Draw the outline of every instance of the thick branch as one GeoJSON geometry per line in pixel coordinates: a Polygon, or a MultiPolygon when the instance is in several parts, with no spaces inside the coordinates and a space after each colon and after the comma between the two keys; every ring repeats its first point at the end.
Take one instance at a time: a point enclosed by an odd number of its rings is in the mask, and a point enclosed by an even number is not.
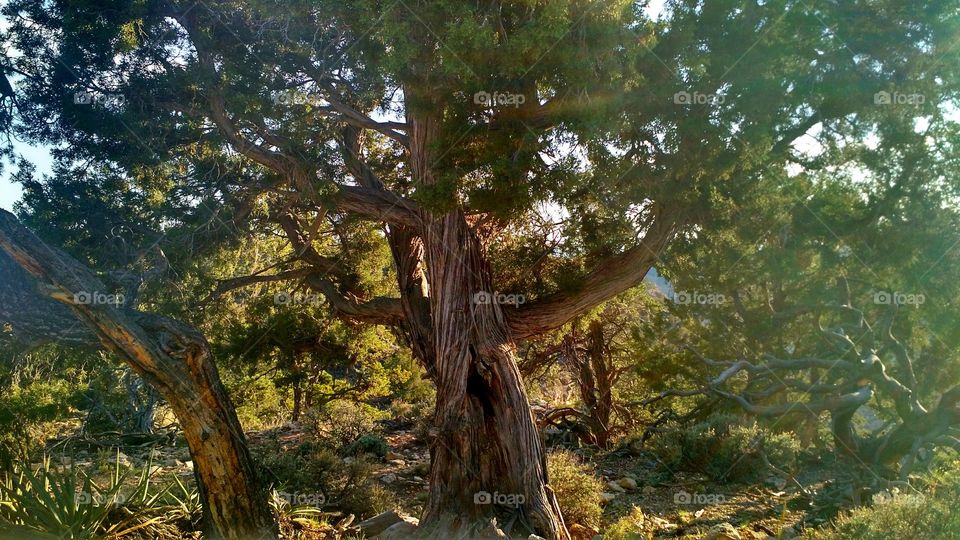
{"type": "Polygon", "coordinates": [[[395,193],[383,189],[377,190],[354,186],[339,186],[339,192],[337,202],[337,210],[352,212],[373,220],[409,227],[416,229],[420,227],[419,206],[414,202],[395,193]]]}
{"type": "Polygon", "coordinates": [[[657,218],[652,223],[641,243],[620,255],[605,260],[592,271],[575,290],[560,292],[536,302],[508,312],[509,323],[514,339],[526,338],[538,335],[561,326],[578,315],[641,283],[673,235],[674,229],[672,222],[665,218],[657,218]]]}
{"type": "Polygon", "coordinates": [[[261,283],[269,283],[304,278],[319,271],[316,268],[308,267],[281,272],[274,274],[257,274],[232,278],[218,281],[218,285],[211,296],[218,297],[229,291],[261,283]]]}
{"type": "Polygon", "coordinates": [[[854,409],[869,401],[872,396],[872,389],[868,386],[864,386],[856,392],[818,401],[788,403],[766,406],[755,405],[742,396],[723,391],[713,390],[714,393],[738,403],[745,411],[753,415],[767,417],[775,417],[790,413],[817,413],[825,411],[832,411],[854,409]]]}
{"type": "Polygon", "coordinates": [[[399,300],[394,298],[379,297],[364,301],[360,301],[353,297],[341,293],[333,282],[318,275],[310,275],[306,280],[307,285],[323,294],[333,309],[343,316],[356,320],[375,324],[392,325],[400,324],[403,320],[404,314],[399,300]]]}
{"type": "Polygon", "coordinates": [[[343,316],[353,319],[376,324],[395,325],[403,321],[404,316],[399,299],[390,298],[376,298],[366,301],[362,301],[351,295],[341,293],[333,281],[326,277],[330,275],[337,275],[341,277],[349,277],[346,272],[333,258],[319,255],[301,231],[293,215],[285,214],[277,218],[298,257],[312,265],[313,271],[304,276],[307,285],[323,294],[333,309],[343,316]]]}
{"type": "Polygon", "coordinates": [[[55,301],[40,292],[36,280],[24,271],[4,250],[0,248],[0,326],[9,325],[15,339],[20,342],[32,345],[50,342],[55,342],[70,346],[99,349],[101,345],[96,335],[78,321],[75,315],[66,305],[55,301]]]}

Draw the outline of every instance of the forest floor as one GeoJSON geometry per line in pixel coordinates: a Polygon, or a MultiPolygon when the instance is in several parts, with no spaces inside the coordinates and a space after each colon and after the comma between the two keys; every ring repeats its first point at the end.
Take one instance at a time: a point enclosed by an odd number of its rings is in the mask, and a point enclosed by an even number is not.
{"type": "MultiPolygon", "coordinates": [[[[748,484],[725,484],[712,482],[704,475],[679,472],[668,475],[648,452],[622,447],[613,451],[592,453],[586,449],[574,450],[591,463],[604,485],[603,525],[599,528],[581,527],[577,529],[580,538],[593,538],[608,525],[640,508],[645,519],[644,536],[648,538],[706,538],[725,540],[799,537],[803,528],[822,524],[835,514],[836,508],[820,508],[810,494],[829,488],[829,470],[810,468],[802,478],[783,478],[772,475],[764,482],[748,484]]],[[[103,476],[111,474],[119,461],[121,468],[137,472],[149,466],[153,475],[168,478],[173,474],[186,483],[193,482],[192,462],[186,446],[172,440],[136,445],[126,441],[120,453],[108,442],[73,438],[62,441],[49,452],[55,465],[75,465],[103,476]]],[[[426,500],[429,476],[429,452],[427,446],[408,429],[392,429],[383,434],[389,450],[384,457],[368,456],[374,467],[371,479],[392,494],[404,515],[419,516],[426,500]]],[[[260,448],[295,448],[308,437],[306,430],[295,424],[247,434],[254,454],[260,448]]],[[[348,463],[351,458],[341,458],[348,463]]]]}
{"type": "MultiPolygon", "coordinates": [[[[627,515],[636,507],[642,510],[646,519],[645,531],[655,537],[674,538],[701,538],[708,535],[709,531],[728,530],[724,524],[730,524],[742,540],[798,537],[803,528],[823,524],[836,512],[835,504],[820,508],[810,495],[828,486],[829,471],[824,468],[811,468],[800,478],[786,479],[772,474],[761,484],[727,484],[711,482],[706,475],[680,472],[664,475],[663,466],[647,452],[633,451],[626,447],[611,452],[595,453],[583,450],[583,457],[590,462],[605,485],[604,524],[609,524],[627,515]]],[[[426,496],[429,455],[427,447],[409,432],[400,430],[385,436],[392,451],[378,468],[376,475],[381,482],[386,482],[401,502],[403,509],[414,516],[419,515],[426,496]]],[[[725,539],[722,535],[712,534],[713,538],[725,539]]]]}

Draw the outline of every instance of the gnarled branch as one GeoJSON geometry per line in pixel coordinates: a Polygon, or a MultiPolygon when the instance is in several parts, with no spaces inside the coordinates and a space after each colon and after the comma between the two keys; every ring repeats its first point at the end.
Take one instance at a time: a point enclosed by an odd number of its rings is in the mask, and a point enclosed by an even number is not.
{"type": "Polygon", "coordinates": [[[674,227],[673,222],[667,218],[659,217],[654,219],[641,242],[636,246],[619,255],[610,258],[600,263],[575,289],[558,293],[533,303],[506,312],[514,339],[521,339],[538,335],[561,326],[578,315],[641,283],[673,235],[674,227]]]}

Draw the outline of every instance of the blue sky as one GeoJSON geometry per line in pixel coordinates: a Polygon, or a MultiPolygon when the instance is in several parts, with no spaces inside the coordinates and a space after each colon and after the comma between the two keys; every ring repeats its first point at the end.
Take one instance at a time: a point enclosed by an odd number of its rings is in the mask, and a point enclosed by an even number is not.
{"type": "MultiPolygon", "coordinates": [[[[15,152],[30,161],[36,166],[39,173],[49,173],[52,161],[48,149],[44,147],[34,146],[15,141],[14,146],[15,152]]],[[[3,171],[0,175],[0,208],[12,210],[13,203],[19,199],[21,194],[21,190],[19,186],[10,182],[9,180],[12,170],[7,163],[3,171]]]]}

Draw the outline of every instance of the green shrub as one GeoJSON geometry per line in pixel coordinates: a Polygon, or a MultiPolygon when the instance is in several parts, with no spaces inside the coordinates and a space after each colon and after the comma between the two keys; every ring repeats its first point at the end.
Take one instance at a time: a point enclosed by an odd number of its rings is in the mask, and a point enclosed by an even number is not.
{"type": "Polygon", "coordinates": [[[368,481],[347,491],[343,495],[336,503],[339,509],[346,514],[354,514],[359,519],[365,519],[387,511],[397,506],[397,501],[395,495],[376,482],[368,481]]]}
{"type": "Polygon", "coordinates": [[[386,441],[380,435],[369,433],[362,436],[353,442],[344,447],[341,453],[347,456],[356,456],[366,454],[372,454],[382,458],[390,449],[386,441]]]}
{"type": "Polygon", "coordinates": [[[338,448],[344,447],[364,436],[378,431],[376,422],[388,418],[390,414],[379,410],[367,404],[343,400],[335,400],[326,404],[321,408],[310,411],[309,415],[312,427],[319,439],[327,440],[332,445],[338,448]]]}
{"type": "MultiPolygon", "coordinates": [[[[334,507],[346,513],[352,513],[362,519],[393,508],[396,504],[392,496],[373,481],[374,465],[364,457],[365,452],[357,450],[358,456],[346,462],[325,441],[311,441],[302,443],[290,448],[285,448],[277,441],[254,447],[253,454],[261,469],[261,473],[277,492],[303,495],[323,494],[323,508],[334,507]]],[[[367,448],[377,449],[384,442],[376,436],[356,440],[367,448]]]]}
{"type": "Polygon", "coordinates": [[[294,492],[304,491],[313,493],[319,490],[325,494],[329,493],[336,483],[335,479],[345,465],[335,451],[325,444],[314,441],[303,442],[288,449],[275,440],[251,449],[252,453],[261,470],[262,477],[279,489],[294,492]]]}
{"type": "Polygon", "coordinates": [[[809,532],[803,537],[808,540],[885,540],[893,538],[942,539],[960,538],[960,514],[956,510],[956,502],[960,496],[960,482],[955,481],[952,485],[931,494],[897,494],[883,498],[875,498],[874,506],[855,509],[823,530],[809,532]]]}
{"type": "Polygon", "coordinates": [[[795,466],[800,444],[790,433],[772,433],[753,423],[745,425],[736,416],[718,415],[684,429],[677,429],[663,433],[654,440],[653,450],[668,469],[703,473],[715,481],[749,482],[757,480],[767,468],[763,459],[764,454],[779,469],[790,469],[795,466]]]}
{"type": "Polygon", "coordinates": [[[58,380],[32,380],[0,389],[0,471],[9,471],[15,462],[28,461],[30,452],[40,446],[45,438],[55,435],[53,426],[56,421],[68,418],[80,388],[77,383],[58,380]]]}
{"type": "Polygon", "coordinates": [[[556,451],[548,454],[548,463],[549,483],[555,493],[566,523],[571,524],[576,523],[586,526],[596,527],[600,525],[602,512],[600,496],[603,490],[603,485],[600,479],[594,476],[590,468],[581,463],[576,455],[568,451],[556,451]]]}
{"type": "MultiPolygon", "coordinates": [[[[75,467],[61,469],[51,468],[48,460],[35,471],[29,467],[19,468],[0,485],[0,538],[13,538],[52,537],[66,539],[80,539],[122,536],[126,531],[138,530],[149,535],[161,529],[180,531],[170,523],[185,517],[192,518],[194,514],[182,512],[169,501],[178,499],[171,486],[160,490],[151,489],[153,478],[150,463],[132,481],[117,466],[110,475],[106,484],[101,486],[87,473],[75,467]]],[[[195,515],[199,518],[199,502],[197,497],[195,515]]]]}
{"type": "MultiPolygon", "coordinates": [[[[245,430],[265,429],[282,424],[286,418],[287,412],[283,405],[282,395],[272,380],[265,378],[239,377],[234,381],[227,382],[231,397],[235,402],[238,418],[245,430]]],[[[234,377],[228,376],[228,380],[234,377]]]]}
{"type": "Polygon", "coordinates": [[[609,540],[641,540],[646,538],[645,529],[645,525],[646,519],[642,511],[639,507],[632,507],[631,511],[626,515],[610,525],[603,532],[603,538],[609,540]]]}

